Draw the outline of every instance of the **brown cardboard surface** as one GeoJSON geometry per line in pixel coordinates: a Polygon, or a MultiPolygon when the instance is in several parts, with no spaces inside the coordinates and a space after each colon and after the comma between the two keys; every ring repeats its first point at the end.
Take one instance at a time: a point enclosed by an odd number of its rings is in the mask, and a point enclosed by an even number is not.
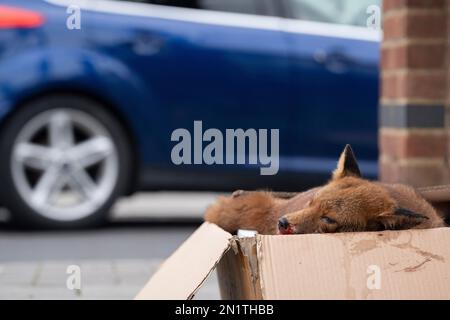
{"type": "Polygon", "coordinates": [[[257,236],[258,248],[258,266],[263,299],[450,299],[450,227],[441,229],[393,231],[364,233],[319,234],[286,236],[257,236]],[[373,266],[378,266],[380,271],[380,289],[369,289],[367,283],[372,271],[367,269],[373,266]]]}
{"type": "Polygon", "coordinates": [[[450,299],[450,228],[376,232],[274,236],[259,235],[249,238],[241,238],[235,237],[213,224],[204,223],[160,268],[138,295],[136,299],[191,299],[217,264],[222,298],[231,299],[450,299]],[[373,266],[379,269],[380,288],[375,288],[368,286],[369,279],[373,277],[373,266]]]}
{"type": "Polygon", "coordinates": [[[204,282],[223,255],[229,248],[232,235],[215,225],[205,222],[166,260],[136,297],[137,300],[158,299],[192,299],[198,289],[204,282]]]}
{"type": "Polygon", "coordinates": [[[256,237],[251,238],[233,239],[233,250],[229,250],[223,257],[217,267],[219,285],[222,299],[233,300],[251,300],[262,299],[258,268],[257,256],[256,237]]]}

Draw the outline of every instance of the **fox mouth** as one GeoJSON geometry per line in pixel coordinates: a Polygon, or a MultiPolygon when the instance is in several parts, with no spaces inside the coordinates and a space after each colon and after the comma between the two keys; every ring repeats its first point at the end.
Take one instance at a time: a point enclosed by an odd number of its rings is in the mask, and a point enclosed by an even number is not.
{"type": "Polygon", "coordinates": [[[278,230],[278,234],[281,235],[291,235],[295,234],[294,226],[290,225],[286,228],[279,228],[278,230]]]}
{"type": "Polygon", "coordinates": [[[290,223],[286,217],[281,217],[278,221],[278,234],[285,235],[294,234],[294,225],[290,223]]]}

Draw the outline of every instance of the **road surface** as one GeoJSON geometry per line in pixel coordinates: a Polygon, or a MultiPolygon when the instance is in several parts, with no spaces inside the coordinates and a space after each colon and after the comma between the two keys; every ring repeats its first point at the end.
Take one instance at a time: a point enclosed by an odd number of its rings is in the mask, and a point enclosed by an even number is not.
{"type": "MultiPolygon", "coordinates": [[[[34,232],[11,229],[7,223],[0,223],[0,299],[132,299],[165,258],[169,256],[195,229],[201,222],[201,217],[207,205],[218,195],[201,193],[144,193],[118,203],[114,209],[111,224],[101,229],[80,231],[34,232]],[[66,271],[70,265],[79,266],[81,273],[81,290],[72,290],[67,287],[67,280],[70,275],[66,271]]],[[[198,294],[197,298],[218,299],[219,297],[215,273],[198,294]]],[[[2,219],[7,220],[7,212],[2,219]]]]}

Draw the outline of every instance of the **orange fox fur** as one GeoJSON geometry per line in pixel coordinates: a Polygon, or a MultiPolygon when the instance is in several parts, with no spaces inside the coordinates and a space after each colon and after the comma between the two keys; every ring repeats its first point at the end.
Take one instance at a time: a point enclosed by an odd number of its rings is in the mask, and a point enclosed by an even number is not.
{"type": "Polygon", "coordinates": [[[216,224],[230,232],[235,232],[239,229],[255,230],[261,234],[275,234],[280,233],[287,234],[370,231],[431,228],[445,226],[443,220],[436,211],[422,196],[409,186],[398,184],[387,184],[365,180],[361,176],[356,160],[349,145],[347,145],[340,157],[337,168],[333,173],[332,179],[325,185],[295,195],[287,194],[278,194],[262,191],[251,192],[239,191],[233,193],[231,197],[221,197],[206,210],[205,220],[216,224]]]}

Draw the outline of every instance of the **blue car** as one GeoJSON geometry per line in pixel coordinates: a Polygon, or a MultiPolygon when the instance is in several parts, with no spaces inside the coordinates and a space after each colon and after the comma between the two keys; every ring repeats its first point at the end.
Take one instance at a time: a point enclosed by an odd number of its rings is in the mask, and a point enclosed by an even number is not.
{"type": "MultiPolygon", "coordinates": [[[[325,181],[329,176],[344,145],[348,143],[353,147],[366,177],[373,178],[377,176],[377,120],[380,32],[372,23],[376,22],[379,0],[152,0],[125,1],[102,0],[0,0],[0,172],[2,201],[12,212],[12,220],[22,225],[38,227],[83,227],[96,225],[105,221],[110,207],[118,197],[131,194],[137,190],[218,190],[266,188],[298,191],[325,181]],[[203,156],[207,133],[223,133],[222,140],[231,129],[244,131],[244,141],[251,141],[250,128],[262,142],[263,130],[276,134],[267,152],[277,153],[277,164],[271,174],[261,174],[261,161],[254,161],[251,147],[246,148],[242,161],[224,161],[224,155],[209,162],[203,156]],[[176,132],[191,133],[192,150],[184,149],[174,161],[174,151],[177,145],[176,132]]],[[[227,157],[235,150],[218,150],[227,157]]]]}

